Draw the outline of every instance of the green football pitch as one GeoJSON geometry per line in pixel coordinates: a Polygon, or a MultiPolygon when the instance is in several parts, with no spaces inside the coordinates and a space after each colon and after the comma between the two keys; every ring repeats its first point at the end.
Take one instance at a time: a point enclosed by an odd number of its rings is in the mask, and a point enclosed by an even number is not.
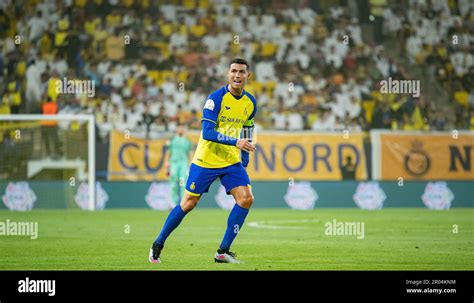
{"type": "Polygon", "coordinates": [[[367,211],[356,209],[318,209],[311,211],[297,211],[286,209],[252,209],[232,248],[245,263],[241,264],[217,264],[213,262],[213,256],[222,238],[226,225],[228,214],[225,210],[197,208],[184,219],[181,225],[169,238],[163,251],[161,264],[149,264],[148,252],[168,213],[149,210],[125,209],[90,212],[77,210],[36,210],[29,212],[0,211],[0,222],[38,222],[38,239],[24,236],[0,235],[0,270],[474,270],[474,242],[473,233],[474,209],[452,209],[448,211],[434,211],[426,209],[386,209],[375,211],[367,211]],[[327,226],[343,222],[363,223],[365,234],[353,235],[342,235],[328,234],[327,226]]]}

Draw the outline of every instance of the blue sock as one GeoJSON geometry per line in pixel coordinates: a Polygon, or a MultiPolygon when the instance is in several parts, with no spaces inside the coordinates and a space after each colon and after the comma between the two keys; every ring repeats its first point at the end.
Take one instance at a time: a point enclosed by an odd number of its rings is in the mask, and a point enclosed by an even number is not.
{"type": "Polygon", "coordinates": [[[182,209],[179,204],[170,212],[170,213],[166,220],[162,229],[159,235],[155,241],[156,242],[153,243],[158,244],[163,246],[166,240],[173,230],[179,225],[186,214],[182,209]]]}
{"type": "Polygon", "coordinates": [[[239,231],[242,227],[249,210],[241,207],[236,203],[229,215],[227,223],[227,228],[225,233],[224,238],[220,245],[219,250],[228,250],[237,235],[239,231]]]}

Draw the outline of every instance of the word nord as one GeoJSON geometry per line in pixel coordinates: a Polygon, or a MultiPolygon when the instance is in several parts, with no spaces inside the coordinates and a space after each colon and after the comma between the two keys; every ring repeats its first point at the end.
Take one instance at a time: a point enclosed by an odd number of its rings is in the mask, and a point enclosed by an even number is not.
{"type": "Polygon", "coordinates": [[[332,222],[326,222],[325,227],[325,234],[329,236],[329,235],[334,236],[357,236],[357,239],[364,239],[365,235],[364,230],[364,222],[337,222],[335,218],[332,222]]]}
{"type": "Polygon", "coordinates": [[[388,80],[384,80],[380,81],[380,92],[384,94],[390,93],[399,94],[397,93],[408,94],[412,94],[413,97],[420,97],[420,80],[393,80],[389,76],[388,80]]]}
{"type": "Polygon", "coordinates": [[[11,221],[8,219],[4,222],[0,222],[0,236],[30,236],[33,240],[37,239],[38,235],[38,222],[17,222],[11,221]]]}
{"type": "Polygon", "coordinates": [[[31,280],[27,276],[25,280],[19,280],[18,292],[21,293],[48,293],[48,296],[54,296],[55,294],[55,280],[31,280]]]}
{"type": "Polygon", "coordinates": [[[91,98],[95,96],[95,88],[94,81],[90,80],[77,80],[79,79],[72,80],[68,80],[65,76],[63,79],[56,82],[56,92],[59,94],[87,94],[88,97],[91,98]]]}

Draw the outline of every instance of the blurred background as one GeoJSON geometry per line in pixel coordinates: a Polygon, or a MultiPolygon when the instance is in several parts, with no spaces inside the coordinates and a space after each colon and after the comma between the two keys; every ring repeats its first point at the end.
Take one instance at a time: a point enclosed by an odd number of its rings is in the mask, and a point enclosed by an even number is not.
{"type": "MultiPolygon", "coordinates": [[[[359,181],[380,180],[390,206],[419,206],[427,182],[447,182],[461,206],[473,206],[467,197],[473,179],[474,80],[474,2],[469,0],[393,1],[385,0],[329,1],[93,0],[37,0],[23,1],[1,0],[0,5],[0,114],[89,114],[95,117],[95,174],[109,194],[109,202],[117,207],[146,206],[143,197],[151,182],[166,180],[162,162],[167,140],[178,124],[187,124],[190,138],[196,142],[199,132],[202,106],[208,94],[225,84],[229,61],[238,56],[248,60],[253,74],[247,88],[258,100],[257,125],[259,150],[252,159],[249,173],[256,182],[255,191],[265,202],[262,206],[284,206],[285,191],[297,181],[308,182],[317,189],[317,181],[328,182],[318,193],[321,206],[350,206],[359,181]],[[390,78],[397,81],[414,80],[420,84],[420,94],[381,91],[381,81],[390,78]],[[94,94],[58,92],[56,83],[66,81],[92,81],[94,94]],[[397,192],[405,180],[412,180],[401,199],[397,192]],[[130,198],[128,185],[141,192],[138,198],[130,198]]],[[[87,123],[72,120],[64,122],[7,122],[0,119],[1,141],[0,189],[4,189],[10,181],[31,180],[62,180],[61,192],[70,192],[51,205],[61,206],[76,192],[69,187],[71,178],[86,179],[88,151],[87,123]],[[54,169],[46,159],[63,163],[54,169]],[[79,159],[76,165],[66,161],[79,159]]],[[[301,190],[303,196],[308,192],[305,184],[301,190]]],[[[35,192],[51,192],[43,187],[35,192]]]]}

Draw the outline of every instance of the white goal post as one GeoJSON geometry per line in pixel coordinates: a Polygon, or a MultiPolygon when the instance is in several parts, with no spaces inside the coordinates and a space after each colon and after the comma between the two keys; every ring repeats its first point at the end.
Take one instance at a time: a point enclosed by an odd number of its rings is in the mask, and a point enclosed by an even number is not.
{"type": "MultiPolygon", "coordinates": [[[[7,121],[14,122],[20,122],[49,121],[81,121],[86,122],[88,126],[87,133],[87,179],[89,184],[88,189],[88,194],[89,200],[88,202],[89,210],[95,210],[96,185],[95,170],[96,165],[95,158],[95,117],[91,114],[63,114],[53,115],[31,114],[14,114],[10,115],[0,115],[0,123],[7,121]]],[[[50,161],[54,163],[59,161],[50,161]]],[[[2,130],[1,126],[0,130],[2,130]]]]}

